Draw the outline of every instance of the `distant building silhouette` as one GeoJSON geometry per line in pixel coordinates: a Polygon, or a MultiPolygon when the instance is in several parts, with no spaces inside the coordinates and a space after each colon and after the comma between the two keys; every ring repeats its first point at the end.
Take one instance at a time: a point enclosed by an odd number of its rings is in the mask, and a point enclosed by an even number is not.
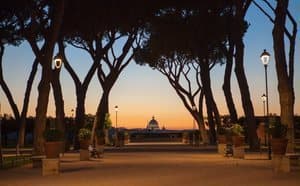
{"type": "Polygon", "coordinates": [[[160,130],[158,122],[155,120],[154,115],[150,121],[149,121],[147,126],[146,129],[151,130],[160,130]]]}

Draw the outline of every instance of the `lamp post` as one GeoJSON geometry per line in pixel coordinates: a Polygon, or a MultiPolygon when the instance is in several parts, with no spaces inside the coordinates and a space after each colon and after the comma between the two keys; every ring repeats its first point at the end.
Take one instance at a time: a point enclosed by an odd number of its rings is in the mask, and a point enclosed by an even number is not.
{"type": "MultiPolygon", "coordinates": [[[[196,129],[195,124],[195,119],[193,115],[193,138],[192,144],[195,145],[195,127],[196,129]]],[[[192,106],[193,113],[194,115],[194,113],[196,110],[197,109],[195,105],[192,106]]]]}
{"type": "Polygon", "coordinates": [[[116,104],[115,109],[115,113],[116,119],[115,117],[116,122],[115,120],[116,127],[115,132],[115,137],[116,141],[115,144],[117,147],[119,142],[118,141],[118,132],[117,119],[118,110],[118,106],[116,104]]]}
{"type": "MultiPolygon", "coordinates": [[[[72,145],[72,149],[70,150],[73,150],[75,145],[76,138],[75,135],[76,137],[76,132],[75,132],[72,130],[70,138],[72,145]]],[[[74,115],[74,109],[71,109],[71,124],[70,125],[72,129],[74,127],[75,129],[75,124],[74,120],[75,122],[74,115]]]]}
{"type": "Polygon", "coordinates": [[[269,104],[268,87],[267,70],[268,62],[269,64],[270,55],[266,50],[265,48],[264,50],[260,57],[263,64],[265,68],[265,77],[266,93],[266,121],[268,128],[268,159],[271,160],[271,152],[270,135],[270,128],[268,120],[269,114],[269,104]]]}
{"type": "MultiPolygon", "coordinates": [[[[265,94],[264,93],[261,97],[261,98],[263,102],[263,113],[264,119],[266,115],[265,114],[265,106],[266,98],[267,98],[265,94]]],[[[264,135],[265,147],[267,145],[266,134],[266,130],[264,130],[264,135]]],[[[264,129],[266,129],[266,122],[265,125],[264,129]]]]}

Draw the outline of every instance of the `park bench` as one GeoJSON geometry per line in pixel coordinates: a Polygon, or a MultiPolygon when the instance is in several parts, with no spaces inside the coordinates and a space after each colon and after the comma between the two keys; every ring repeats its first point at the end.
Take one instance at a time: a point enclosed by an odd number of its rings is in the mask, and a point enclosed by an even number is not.
{"type": "Polygon", "coordinates": [[[286,172],[290,172],[292,169],[300,166],[299,159],[300,161],[300,153],[287,153],[284,155],[273,155],[273,165],[275,172],[279,172],[281,171],[286,172]]]}
{"type": "Polygon", "coordinates": [[[287,158],[288,164],[288,172],[291,171],[292,167],[299,167],[300,165],[299,161],[300,159],[300,153],[286,153],[285,156],[287,158]]]}
{"type": "Polygon", "coordinates": [[[42,159],[43,159],[46,157],[42,155],[43,156],[33,156],[31,157],[32,163],[33,168],[41,168],[42,166],[42,159]]]}

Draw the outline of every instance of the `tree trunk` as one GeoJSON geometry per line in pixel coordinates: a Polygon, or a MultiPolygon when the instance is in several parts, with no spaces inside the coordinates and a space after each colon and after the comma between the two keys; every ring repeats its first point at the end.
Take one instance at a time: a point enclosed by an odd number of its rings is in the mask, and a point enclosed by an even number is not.
{"type": "Polygon", "coordinates": [[[214,144],[216,141],[216,137],[215,124],[213,114],[214,109],[213,106],[213,97],[211,87],[210,75],[209,70],[209,66],[208,61],[201,61],[200,64],[201,69],[200,72],[201,79],[203,87],[204,94],[206,103],[207,112],[209,128],[210,138],[210,142],[214,144]]]}
{"type": "MultiPolygon", "coordinates": [[[[106,114],[109,113],[109,95],[112,88],[117,79],[119,74],[112,71],[110,73],[105,79],[106,80],[101,79],[101,75],[100,70],[99,68],[98,71],[97,75],[103,90],[102,96],[99,104],[97,110],[96,116],[93,124],[92,135],[91,139],[93,140],[95,139],[95,135],[96,129],[101,131],[102,134],[104,134],[104,126],[106,114]]],[[[102,139],[103,137],[102,141],[104,141],[104,136],[101,136],[102,139]]],[[[101,68],[101,66],[98,67],[101,68]]]]}
{"type": "Polygon", "coordinates": [[[3,73],[2,62],[4,51],[4,47],[5,46],[1,45],[0,54],[0,84],[8,100],[15,117],[17,123],[19,123],[20,119],[20,116],[18,108],[8,87],[3,77],[3,73]]]}
{"type": "Polygon", "coordinates": [[[82,90],[78,90],[77,93],[76,97],[77,97],[76,114],[76,119],[75,117],[76,125],[76,127],[77,125],[79,129],[83,127],[84,127],[85,123],[85,104],[86,92],[82,90]]]}
{"type": "Polygon", "coordinates": [[[231,78],[233,62],[233,58],[234,46],[233,42],[229,39],[229,49],[227,52],[226,59],[226,64],[224,77],[223,90],[224,93],[227,106],[230,116],[230,121],[233,123],[237,123],[238,119],[238,118],[236,110],[232,96],[231,89],[231,78]]]}
{"type": "MultiPolygon", "coordinates": [[[[38,98],[36,112],[36,118],[34,126],[34,142],[33,147],[34,145],[34,150],[33,154],[36,155],[43,155],[44,153],[44,142],[43,133],[45,129],[46,121],[46,117],[48,105],[49,95],[50,90],[51,72],[51,68],[49,60],[49,58],[50,58],[52,62],[52,58],[48,57],[48,61],[49,65],[43,65],[42,71],[42,75],[38,88],[38,94],[39,92],[38,98]]],[[[43,62],[46,64],[48,62],[43,62]]]]}
{"type": "Polygon", "coordinates": [[[242,31],[241,30],[239,34],[236,38],[235,41],[236,47],[235,72],[241,94],[242,104],[244,111],[246,120],[248,127],[248,137],[249,145],[251,150],[257,150],[259,147],[259,143],[256,131],[256,123],[254,111],[250,96],[250,93],[248,85],[246,76],[244,70],[244,64],[243,66],[244,61],[243,56],[244,58],[244,47],[242,31]]]}
{"type": "Polygon", "coordinates": [[[221,120],[218,108],[213,96],[213,94],[211,99],[213,100],[211,100],[212,104],[214,117],[215,121],[215,124],[218,126],[216,127],[221,127],[221,120]]]}
{"type": "Polygon", "coordinates": [[[51,68],[52,59],[54,47],[58,37],[64,11],[64,0],[55,2],[54,11],[57,12],[53,17],[50,27],[49,33],[51,33],[50,35],[45,37],[45,43],[44,41],[45,48],[45,52],[41,51],[39,56],[36,56],[40,62],[42,66],[42,73],[40,82],[38,88],[38,97],[36,111],[36,118],[34,126],[34,143],[33,148],[34,146],[33,155],[40,155],[44,154],[44,142],[43,133],[45,129],[47,112],[48,102],[49,98],[50,86],[52,73],[51,68]]]}
{"type": "Polygon", "coordinates": [[[80,148],[78,134],[79,130],[84,127],[85,123],[85,105],[86,91],[80,88],[78,88],[82,86],[77,85],[76,91],[77,103],[76,109],[75,126],[75,134],[74,149],[78,149],[80,148]]]}
{"type": "Polygon", "coordinates": [[[281,123],[288,126],[288,131],[287,135],[288,143],[287,152],[294,152],[294,91],[292,81],[293,77],[289,77],[287,67],[287,63],[285,51],[284,36],[284,32],[286,21],[287,10],[288,4],[288,0],[278,0],[275,12],[276,16],[273,31],[273,45],[275,57],[276,70],[278,82],[278,87],[281,112],[281,123]]]}
{"type": "MultiPolygon", "coordinates": [[[[98,106],[96,116],[93,124],[92,135],[91,140],[94,141],[96,134],[96,129],[102,131],[104,131],[104,128],[105,116],[108,112],[109,110],[109,96],[110,90],[106,91],[104,89],[104,91],[101,98],[100,103],[98,106]]],[[[104,136],[101,136],[103,139],[104,140],[104,136]]]]}
{"type": "MultiPolygon", "coordinates": [[[[1,45],[0,48],[0,85],[2,88],[8,100],[14,114],[15,118],[17,124],[19,124],[20,120],[20,116],[19,111],[17,106],[9,89],[9,88],[6,83],[3,76],[2,59],[3,59],[4,49],[5,49],[3,45],[1,45]]],[[[18,155],[19,153],[19,148],[18,143],[16,147],[17,153],[18,155]]]]}
{"type": "Polygon", "coordinates": [[[98,58],[95,59],[93,64],[89,70],[82,84],[79,78],[69,63],[68,60],[65,55],[65,47],[62,39],[59,39],[58,46],[59,44],[59,52],[62,56],[66,70],[67,70],[74,82],[76,90],[76,97],[77,101],[75,119],[75,135],[74,148],[76,149],[80,149],[78,135],[79,129],[84,127],[85,121],[85,100],[88,87],[89,84],[98,66],[99,62],[98,58]]]}
{"type": "Polygon", "coordinates": [[[56,69],[52,70],[52,80],[51,84],[52,86],[55,103],[56,111],[56,120],[55,118],[56,128],[59,130],[64,134],[65,132],[65,126],[64,119],[65,115],[64,110],[64,103],[61,86],[60,81],[60,76],[59,78],[60,73],[60,69],[56,69]]]}
{"type": "Polygon", "coordinates": [[[24,147],[24,143],[26,132],[26,119],[28,108],[30,96],[31,91],[34,78],[36,74],[38,65],[38,61],[37,58],[36,58],[32,66],[32,69],[28,79],[23,102],[23,106],[20,119],[20,125],[18,139],[18,143],[19,147],[24,147]]]}
{"type": "Polygon", "coordinates": [[[204,144],[208,144],[210,143],[207,133],[205,129],[204,123],[203,110],[203,104],[204,92],[202,91],[200,92],[199,101],[199,110],[197,114],[197,116],[198,116],[196,120],[199,128],[202,139],[204,144]]]}

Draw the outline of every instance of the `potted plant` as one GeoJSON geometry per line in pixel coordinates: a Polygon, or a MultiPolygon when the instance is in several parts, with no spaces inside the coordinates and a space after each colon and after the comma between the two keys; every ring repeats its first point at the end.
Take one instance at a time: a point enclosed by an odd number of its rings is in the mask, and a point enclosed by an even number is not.
{"type": "Polygon", "coordinates": [[[46,129],[43,134],[44,134],[45,142],[45,154],[47,158],[58,158],[62,148],[62,143],[63,135],[61,131],[57,129],[53,128],[49,128],[51,129],[46,129]]]}
{"type": "Polygon", "coordinates": [[[88,148],[91,143],[90,144],[91,136],[91,130],[90,130],[86,128],[81,128],[79,131],[78,136],[80,144],[80,148],[83,149],[88,149],[88,148]]]}
{"type": "Polygon", "coordinates": [[[239,147],[244,145],[244,138],[243,134],[244,130],[242,126],[238,124],[233,124],[231,128],[232,140],[233,144],[235,147],[239,147]]]}
{"type": "Polygon", "coordinates": [[[270,127],[271,141],[272,153],[275,154],[281,155],[285,154],[288,141],[287,137],[286,139],[287,130],[287,126],[283,124],[279,121],[276,121],[275,118],[271,118],[270,121],[270,127]]]}

